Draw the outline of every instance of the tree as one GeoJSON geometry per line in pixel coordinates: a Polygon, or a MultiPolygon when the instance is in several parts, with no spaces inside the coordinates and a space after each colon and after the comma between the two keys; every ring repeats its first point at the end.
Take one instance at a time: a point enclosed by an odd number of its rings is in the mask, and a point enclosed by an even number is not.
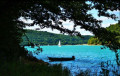
{"type": "Polygon", "coordinates": [[[0,1],[0,6],[1,10],[0,14],[1,20],[0,18],[1,23],[0,24],[3,30],[2,29],[1,33],[3,32],[5,33],[1,35],[1,38],[3,38],[1,42],[2,42],[1,44],[7,45],[4,43],[8,42],[9,43],[8,47],[10,45],[17,46],[12,44],[14,44],[20,45],[19,44],[20,38],[18,30],[19,28],[19,31],[23,29],[24,26],[29,25],[27,26],[32,26],[36,24],[39,24],[40,28],[44,28],[45,27],[53,29],[56,29],[61,31],[61,33],[67,33],[71,35],[76,35],[81,37],[81,36],[80,32],[77,32],[75,28],[75,27],[80,26],[80,28],[84,28],[86,30],[91,31],[102,43],[103,41],[102,45],[104,45],[108,47],[116,52],[119,48],[120,50],[120,44],[116,41],[114,40],[117,34],[117,36],[119,36],[118,34],[108,31],[104,28],[101,27],[101,23],[102,21],[95,19],[92,15],[87,13],[90,10],[94,8],[97,10],[98,10],[98,16],[102,16],[109,17],[116,20],[117,18],[114,14],[110,14],[107,10],[112,10],[110,11],[116,10],[120,10],[120,6],[119,1],[107,0],[102,1],[94,0],[95,1],[89,0],[90,4],[87,4],[86,1],[76,0],[78,1],[73,0],[69,1],[49,0],[39,1],[41,0],[28,0],[20,1],[3,0],[5,1],[0,1]],[[61,20],[66,21],[66,20],[70,20],[74,22],[74,29],[72,30],[67,29],[63,27],[62,22],[61,20]],[[18,20],[18,19],[21,15],[22,16],[27,19],[31,19],[34,20],[32,24],[26,24],[18,20]],[[6,35],[8,34],[15,37],[13,41],[11,36],[10,39],[6,36],[6,35]],[[4,30],[6,29],[9,33],[8,33],[4,30]],[[107,41],[106,42],[106,43],[103,42],[107,41]],[[14,32],[16,33],[11,33],[14,32]],[[4,41],[7,40],[9,41],[4,41]],[[17,41],[14,41],[15,40],[17,41]],[[109,43],[110,42],[112,43],[109,43]]]}
{"type": "MultiPolygon", "coordinates": [[[[113,24],[115,25],[111,25],[105,29],[111,32],[120,34],[120,28],[119,24],[113,24]]],[[[95,37],[93,37],[88,40],[88,44],[92,45],[91,44],[97,45],[98,44],[104,44],[102,43],[104,42],[99,41],[99,39],[95,37]]],[[[114,51],[116,55],[117,61],[116,61],[119,65],[120,61],[119,63],[120,60],[120,56],[119,58],[120,54],[119,56],[120,52],[118,51],[114,51]]],[[[115,42],[116,40],[119,44],[120,43],[120,35],[115,37],[115,42]]],[[[105,41],[104,43],[108,43],[105,41]]],[[[111,43],[110,41],[109,43],[111,43]]]]}
{"type": "Polygon", "coordinates": [[[88,40],[88,44],[91,45],[101,45],[101,42],[97,39],[99,38],[92,37],[88,40]]]}

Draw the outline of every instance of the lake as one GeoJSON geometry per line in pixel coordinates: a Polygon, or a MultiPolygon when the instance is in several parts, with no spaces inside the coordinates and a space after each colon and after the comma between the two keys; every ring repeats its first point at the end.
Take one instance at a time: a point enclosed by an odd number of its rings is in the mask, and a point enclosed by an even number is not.
{"type": "MultiPolygon", "coordinates": [[[[108,61],[110,65],[111,63],[113,67],[113,65],[116,66],[116,62],[115,59],[116,61],[115,53],[110,50],[109,48],[104,49],[100,49],[104,46],[97,46],[81,45],[64,45],[60,47],[56,46],[40,46],[43,50],[44,51],[38,54],[39,55],[33,54],[33,56],[34,56],[38,59],[42,59],[42,60],[51,64],[62,64],[63,67],[67,67],[71,72],[71,73],[73,76],[79,73],[81,69],[82,70],[86,70],[89,69],[93,72],[90,73],[93,74],[97,72],[98,75],[101,70],[101,62],[106,62],[108,61]],[[73,57],[71,56],[75,56],[75,60],[71,61],[58,61],[50,62],[48,59],[48,57],[73,57]]],[[[26,46],[25,47],[26,49],[33,52],[39,47],[30,48],[32,47],[26,46]]],[[[117,69],[119,69],[118,67],[117,69]]],[[[119,71],[118,73],[120,73],[119,71]]],[[[108,66],[107,67],[108,69],[108,66]]]]}

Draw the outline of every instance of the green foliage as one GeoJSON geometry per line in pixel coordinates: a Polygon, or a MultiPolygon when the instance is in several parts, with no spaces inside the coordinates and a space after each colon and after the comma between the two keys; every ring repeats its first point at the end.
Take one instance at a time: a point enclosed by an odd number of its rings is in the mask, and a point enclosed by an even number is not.
{"type": "Polygon", "coordinates": [[[109,30],[107,31],[115,32],[120,34],[120,24],[114,24],[112,25],[111,25],[105,29],[109,30]]]}
{"type": "Polygon", "coordinates": [[[88,42],[89,45],[101,45],[101,43],[98,38],[93,37],[89,39],[88,42]]]}
{"type": "MultiPolygon", "coordinates": [[[[109,30],[108,31],[119,34],[119,35],[116,36],[114,41],[116,41],[120,43],[120,35],[119,37],[120,33],[120,24],[113,24],[115,25],[111,25],[105,29],[109,30]]],[[[89,39],[88,42],[89,45],[101,45],[102,43],[97,37],[93,37],[89,39]]],[[[108,43],[106,42],[105,42],[103,43],[108,43]]],[[[109,43],[111,43],[110,41],[109,43]]]]}
{"type": "Polygon", "coordinates": [[[108,31],[114,32],[118,34],[119,34],[119,35],[115,37],[115,40],[120,43],[120,24],[114,24],[112,25],[111,25],[105,29],[109,30],[108,31]]]}
{"type": "Polygon", "coordinates": [[[66,69],[63,69],[61,64],[52,65],[48,65],[39,63],[32,62],[34,63],[24,63],[20,62],[22,63],[18,62],[6,62],[3,64],[1,64],[0,69],[0,76],[69,76],[70,74],[69,70],[65,68],[66,69]]]}
{"type": "MultiPolygon", "coordinates": [[[[61,44],[64,45],[70,45],[83,44],[87,44],[88,39],[91,37],[93,37],[88,35],[82,36],[85,38],[81,38],[76,36],[72,36],[59,34],[55,34],[46,32],[38,31],[31,30],[27,30],[26,34],[29,39],[32,43],[43,45],[49,45],[47,44],[52,45],[57,45],[59,40],[61,40],[61,44]]],[[[22,41],[21,45],[27,45],[28,43],[28,39],[27,41],[26,36],[21,37],[23,38],[23,43],[22,41]]]]}

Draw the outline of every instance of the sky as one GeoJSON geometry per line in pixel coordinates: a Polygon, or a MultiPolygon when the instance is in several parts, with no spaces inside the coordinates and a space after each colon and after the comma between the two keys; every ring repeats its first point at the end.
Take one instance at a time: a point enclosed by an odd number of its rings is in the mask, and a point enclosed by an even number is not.
{"type": "MultiPolygon", "coordinates": [[[[97,15],[98,11],[94,9],[90,11],[87,13],[91,13],[93,16],[94,17],[99,20],[102,20],[103,21],[101,25],[103,27],[107,27],[111,25],[109,24],[115,24],[119,22],[117,21],[116,21],[110,18],[104,17],[103,16],[99,17],[97,15]]],[[[72,30],[73,28],[74,23],[72,21],[68,20],[66,22],[62,21],[64,22],[62,23],[64,27],[69,29],[72,30]]],[[[76,31],[78,31],[83,35],[94,35],[92,33],[83,29],[80,29],[80,27],[76,27],[76,31]]],[[[60,31],[54,29],[52,32],[51,28],[45,28],[43,29],[38,30],[41,31],[45,31],[53,33],[60,34],[60,31]]],[[[112,11],[108,10],[109,13],[112,13],[119,17],[119,21],[120,19],[120,11],[116,10],[118,11],[112,11]]],[[[19,19],[23,21],[26,23],[32,23],[33,21],[29,19],[27,20],[26,20],[22,17],[19,19]]],[[[35,25],[31,27],[28,26],[24,29],[35,29],[40,27],[37,25],[35,25]]]]}

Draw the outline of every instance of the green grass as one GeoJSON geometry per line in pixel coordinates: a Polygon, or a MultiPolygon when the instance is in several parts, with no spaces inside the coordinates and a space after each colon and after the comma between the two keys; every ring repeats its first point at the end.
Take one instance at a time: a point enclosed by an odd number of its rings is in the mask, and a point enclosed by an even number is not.
{"type": "Polygon", "coordinates": [[[12,62],[6,62],[0,65],[0,76],[69,76],[70,74],[69,70],[65,68],[64,70],[61,65],[62,64],[56,65],[50,65],[37,63],[32,62],[34,63],[27,62],[29,63],[12,62]]]}

